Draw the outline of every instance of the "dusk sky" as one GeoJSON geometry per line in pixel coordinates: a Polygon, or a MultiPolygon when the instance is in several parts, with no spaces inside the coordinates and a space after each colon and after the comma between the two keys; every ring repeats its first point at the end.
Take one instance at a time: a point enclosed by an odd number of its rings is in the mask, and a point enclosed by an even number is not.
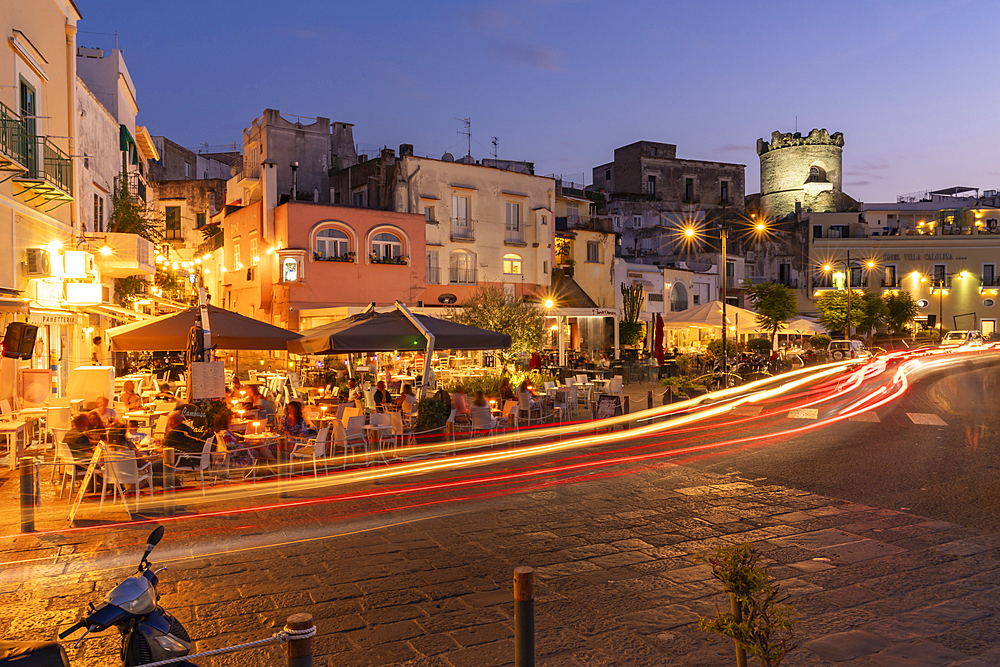
{"type": "Polygon", "coordinates": [[[190,148],[241,141],[241,133],[265,108],[353,123],[355,141],[363,151],[412,142],[418,155],[465,154],[461,118],[472,117],[472,153],[477,159],[492,155],[491,137],[498,137],[500,158],[534,161],[537,173],[590,183],[592,167],[612,160],[614,148],[642,139],[677,144],[677,157],[745,163],[747,194],[759,191],[759,165],[754,143],[772,132],[821,127],[844,133],[844,191],[862,201],[894,201],[898,194],[958,185],[1000,190],[996,120],[1000,99],[997,43],[988,27],[1000,23],[1000,3],[985,1],[726,2],[707,0],[676,2],[600,2],[561,0],[510,2],[305,2],[177,0],[168,3],[115,0],[76,0],[82,15],[78,45],[113,48],[114,36],[92,34],[116,32],[137,90],[141,125],[190,148]]]}

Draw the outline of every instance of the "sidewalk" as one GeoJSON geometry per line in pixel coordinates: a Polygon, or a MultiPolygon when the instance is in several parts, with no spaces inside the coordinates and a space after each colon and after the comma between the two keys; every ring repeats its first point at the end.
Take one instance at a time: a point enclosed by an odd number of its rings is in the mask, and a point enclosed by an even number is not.
{"type": "MultiPolygon", "coordinates": [[[[162,577],[162,604],[180,617],[202,650],[268,636],[291,612],[312,612],[318,625],[316,665],[388,665],[455,667],[510,664],[513,660],[511,571],[520,564],[536,567],[536,645],[539,665],[733,665],[732,643],[698,631],[696,617],[728,604],[705,567],[693,558],[722,544],[752,541],[766,556],[776,577],[800,616],[796,630],[798,647],[782,664],[788,666],[994,665],[999,663],[1000,537],[900,512],[883,510],[735,477],[704,474],[673,465],[656,465],[609,477],[451,504],[448,514],[414,510],[375,515],[389,500],[355,502],[335,508],[342,517],[368,512],[361,518],[336,519],[325,506],[257,516],[258,526],[245,516],[198,519],[197,528],[169,528],[164,548],[188,553],[196,536],[219,547],[213,555],[198,555],[173,563],[162,577]],[[313,536],[341,534],[288,546],[224,553],[228,536],[269,528],[288,543],[298,538],[307,524],[313,536]]],[[[134,528],[69,535],[0,539],[0,560],[9,562],[28,552],[48,551],[66,574],[26,581],[0,566],[0,635],[12,639],[49,638],[110,587],[114,577],[85,572],[86,554],[109,541],[126,554],[139,539],[134,528]]],[[[74,665],[106,665],[117,644],[112,638],[86,643],[72,659],[74,665]]],[[[278,649],[203,662],[212,665],[281,665],[278,649]]],[[[10,484],[1,491],[6,503],[10,484]]]]}

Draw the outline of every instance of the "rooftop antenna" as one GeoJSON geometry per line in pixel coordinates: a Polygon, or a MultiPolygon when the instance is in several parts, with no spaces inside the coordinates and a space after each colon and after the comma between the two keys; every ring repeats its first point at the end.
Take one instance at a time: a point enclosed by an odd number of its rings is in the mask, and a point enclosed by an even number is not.
{"type": "Polygon", "coordinates": [[[498,157],[498,137],[494,136],[492,138],[493,152],[493,156],[495,162],[498,157]]]}
{"type": "Polygon", "coordinates": [[[797,124],[797,114],[795,117],[795,133],[798,133],[797,124]]]}
{"type": "Polygon", "coordinates": [[[468,147],[467,152],[467,156],[471,156],[471,116],[466,118],[456,118],[464,123],[464,129],[461,131],[458,133],[466,136],[468,147]]]}

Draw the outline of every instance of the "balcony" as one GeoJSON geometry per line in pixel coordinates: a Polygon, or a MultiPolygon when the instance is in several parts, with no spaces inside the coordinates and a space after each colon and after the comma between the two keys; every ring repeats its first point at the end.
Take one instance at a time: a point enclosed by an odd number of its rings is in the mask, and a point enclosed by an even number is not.
{"type": "Polygon", "coordinates": [[[471,242],[475,241],[474,223],[473,219],[464,218],[452,218],[451,231],[451,240],[461,242],[471,242]]]}
{"type": "Polygon", "coordinates": [[[452,267],[449,269],[450,277],[450,284],[475,285],[476,283],[476,268],[466,268],[452,267]]]}
{"type": "Polygon", "coordinates": [[[20,194],[28,194],[26,202],[38,201],[38,203],[46,204],[54,201],[59,203],[46,211],[51,211],[67,202],[72,201],[72,185],[73,177],[72,160],[47,137],[26,135],[27,155],[26,171],[15,176],[13,180],[25,188],[20,194]],[[37,160],[40,155],[41,161],[37,160]]]}
{"type": "Polygon", "coordinates": [[[25,124],[10,108],[0,103],[0,170],[22,173],[28,170],[28,153],[27,134],[25,124]]]}
{"type": "Polygon", "coordinates": [[[132,171],[127,174],[127,186],[130,199],[134,202],[143,203],[147,201],[146,179],[137,171],[132,171]]]}
{"type": "Polygon", "coordinates": [[[121,233],[86,234],[95,258],[95,264],[102,276],[117,278],[121,278],[139,275],[154,275],[156,271],[154,261],[154,247],[152,242],[135,234],[121,233]]]}
{"type": "Polygon", "coordinates": [[[525,234],[523,225],[519,225],[517,229],[507,227],[505,231],[505,243],[521,246],[526,245],[525,234]]]}
{"type": "Polygon", "coordinates": [[[994,295],[998,293],[998,288],[1000,288],[1000,278],[993,276],[984,276],[981,280],[979,290],[980,294],[987,294],[994,295]]]}

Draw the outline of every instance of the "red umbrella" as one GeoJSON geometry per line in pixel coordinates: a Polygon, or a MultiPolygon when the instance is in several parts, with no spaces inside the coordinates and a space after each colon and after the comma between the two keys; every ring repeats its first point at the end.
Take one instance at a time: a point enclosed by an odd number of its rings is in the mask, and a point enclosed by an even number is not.
{"type": "Polygon", "coordinates": [[[660,365],[663,365],[664,361],[663,336],[664,334],[664,323],[662,318],[658,313],[657,315],[655,329],[655,335],[654,339],[655,343],[655,355],[660,365]]]}

